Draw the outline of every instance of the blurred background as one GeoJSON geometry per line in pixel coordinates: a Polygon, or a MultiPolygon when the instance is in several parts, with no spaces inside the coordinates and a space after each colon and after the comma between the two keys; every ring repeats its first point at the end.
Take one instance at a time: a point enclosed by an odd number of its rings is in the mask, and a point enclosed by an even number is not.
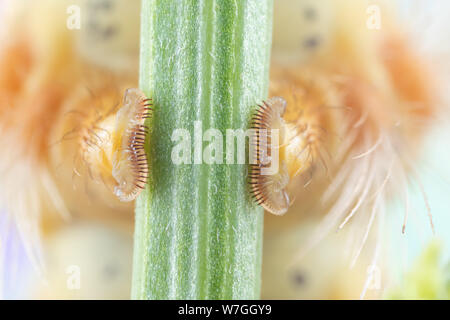
{"type": "MultiPolygon", "coordinates": [[[[88,125],[84,114],[103,111],[118,103],[125,88],[138,87],[140,0],[0,0],[0,298],[8,299],[129,299],[130,293],[134,215],[133,204],[124,204],[115,199],[102,182],[78,172],[77,158],[81,130],[88,125]]],[[[296,202],[285,216],[276,217],[266,213],[264,233],[262,299],[386,299],[391,298],[448,299],[450,292],[450,219],[449,215],[450,167],[448,100],[450,72],[450,31],[448,19],[450,4],[444,0],[361,1],[357,0],[275,0],[272,57],[271,92],[276,92],[279,84],[286,80],[290,87],[301,86],[299,80],[287,80],[286,68],[308,80],[326,79],[330,91],[342,92],[341,77],[353,78],[356,84],[365,82],[377,89],[386,83],[372,75],[383,68],[379,61],[385,52],[380,43],[389,38],[402,39],[420,63],[411,62],[409,67],[423,64],[429,66],[424,82],[433,82],[433,114],[424,116],[401,136],[415,147],[398,161],[414,168],[406,171],[416,183],[406,183],[393,175],[389,182],[403,192],[389,194],[383,204],[384,219],[375,222],[378,231],[362,236],[365,245],[355,260],[350,248],[360,240],[353,230],[365,230],[371,211],[364,206],[358,214],[368,219],[356,221],[338,231],[325,232],[315,244],[304,251],[306,245],[320,233],[329,210],[313,207],[314,203],[325,191],[329,181],[323,172],[315,174],[311,185],[299,191],[296,202]],[[429,208],[433,217],[434,235],[427,214],[429,208]],[[408,217],[404,234],[405,206],[408,217]]],[[[407,115],[401,108],[404,99],[392,104],[379,104],[407,120],[407,115]]],[[[425,69],[401,68],[399,82],[409,77],[416,78],[425,69]]],[[[372,161],[389,162],[390,158],[379,157],[372,161]]],[[[335,121],[333,130],[339,131],[339,121],[335,121]]],[[[401,88],[391,85],[395,94],[401,88]]],[[[380,170],[381,181],[386,172],[380,170]]],[[[335,98],[343,105],[345,99],[335,98]]]]}

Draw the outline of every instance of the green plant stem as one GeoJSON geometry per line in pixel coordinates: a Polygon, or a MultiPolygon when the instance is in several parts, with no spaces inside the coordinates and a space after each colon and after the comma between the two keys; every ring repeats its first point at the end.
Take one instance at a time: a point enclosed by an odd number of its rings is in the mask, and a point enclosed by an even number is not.
{"type": "MultiPolygon", "coordinates": [[[[189,164],[175,165],[171,158],[172,148],[178,143],[171,140],[174,129],[188,129],[194,142],[194,121],[201,121],[203,132],[210,128],[219,129],[225,138],[226,129],[248,129],[254,107],[267,97],[273,0],[143,0],[142,13],[140,87],[155,103],[147,149],[151,171],[148,185],[137,200],[132,295],[133,299],[259,299],[261,270],[263,211],[254,204],[249,193],[246,178],[248,166],[236,164],[189,164]]],[[[192,162],[196,156],[192,147],[192,162]]],[[[223,139],[224,155],[226,143],[223,139]]],[[[204,141],[203,148],[210,143],[204,141]]]]}

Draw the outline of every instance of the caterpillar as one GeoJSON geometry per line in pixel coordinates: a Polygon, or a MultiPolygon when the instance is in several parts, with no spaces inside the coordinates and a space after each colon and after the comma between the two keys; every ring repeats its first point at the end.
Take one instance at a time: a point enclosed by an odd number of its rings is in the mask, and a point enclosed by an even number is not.
{"type": "MultiPolygon", "coordinates": [[[[437,119],[447,115],[448,101],[443,84],[448,83],[444,70],[448,69],[448,57],[432,51],[420,51],[421,41],[415,34],[410,38],[405,31],[406,23],[400,24],[396,20],[394,4],[378,1],[383,24],[380,29],[369,29],[367,22],[372,16],[367,4],[354,0],[339,1],[339,6],[332,1],[281,0],[275,8],[273,61],[271,65],[270,96],[294,96],[293,91],[312,91],[307,84],[318,79],[327,89],[309,95],[319,97],[333,91],[330,103],[316,103],[316,109],[322,109],[324,118],[316,116],[305,121],[319,120],[319,126],[325,130],[317,144],[330,159],[327,163],[328,173],[321,175],[314,171],[314,178],[307,188],[298,187],[291,191],[296,197],[286,215],[281,218],[268,215],[265,224],[265,243],[279,239],[301,227],[307,219],[315,219],[314,231],[309,237],[299,241],[286,260],[274,257],[282,248],[276,248],[265,261],[278,261],[275,270],[299,267],[307,256],[321,250],[319,246],[327,236],[335,238],[337,231],[346,233],[347,241],[342,246],[342,255],[350,266],[355,266],[362,255],[368,265],[381,265],[384,257],[386,232],[384,227],[392,216],[390,202],[399,201],[403,206],[403,222],[399,222],[398,233],[405,233],[408,229],[408,218],[417,208],[412,207],[411,188],[419,189],[423,209],[419,210],[424,219],[428,219],[431,231],[435,230],[431,213],[433,204],[428,201],[425,188],[421,183],[417,159],[423,155],[422,143],[429,132],[436,127],[437,119]],[[302,45],[310,38],[322,40],[313,48],[302,45]],[[314,19],[303,18],[303,12],[315,12],[314,19]]],[[[290,99],[287,110],[302,110],[301,99],[290,99]]],[[[372,277],[368,275],[360,296],[365,297],[372,277]]],[[[432,38],[446,28],[441,26],[421,40],[432,38]]],[[[312,169],[320,167],[320,159],[311,164],[312,169]]],[[[408,17],[408,22],[417,20],[408,17]]],[[[439,16],[431,16],[432,21],[439,16]]]]}
{"type": "Polygon", "coordinates": [[[330,150],[335,142],[329,131],[333,124],[331,117],[334,113],[329,111],[335,102],[334,92],[318,80],[304,79],[294,75],[284,74],[285,83],[271,83],[272,91],[283,96],[275,96],[258,105],[255,113],[252,118],[251,128],[255,130],[254,141],[255,146],[252,150],[256,163],[250,165],[250,190],[257,203],[262,206],[269,212],[276,215],[283,215],[295,200],[299,189],[307,187],[312,181],[312,177],[318,166],[322,167],[326,173],[329,169],[331,160],[330,150]],[[264,158],[264,152],[271,153],[270,161],[279,161],[278,171],[271,174],[265,174],[261,172],[268,166],[264,158]],[[277,130],[280,142],[272,144],[272,130],[277,130]],[[298,86],[292,86],[293,82],[298,86]]]}
{"type": "Polygon", "coordinates": [[[144,123],[146,119],[151,118],[152,102],[139,89],[128,89],[125,93],[122,106],[116,112],[99,119],[90,125],[82,127],[80,139],[80,148],[81,156],[92,176],[100,177],[119,199],[126,202],[134,200],[145,186],[149,172],[145,150],[145,142],[148,130],[144,123]]]}

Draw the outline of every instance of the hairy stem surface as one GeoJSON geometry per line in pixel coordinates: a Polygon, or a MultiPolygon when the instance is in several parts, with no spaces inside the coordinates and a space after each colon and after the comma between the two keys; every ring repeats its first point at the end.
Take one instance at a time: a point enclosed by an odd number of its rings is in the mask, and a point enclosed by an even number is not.
{"type": "Polygon", "coordinates": [[[253,109],[267,96],[273,0],[143,0],[142,17],[140,87],[154,102],[153,118],[148,123],[151,131],[147,140],[147,150],[151,171],[148,185],[137,199],[132,298],[137,299],[248,299],[259,298],[261,269],[263,211],[252,202],[247,183],[248,166],[244,164],[226,164],[227,143],[225,138],[227,129],[248,129],[253,109]],[[205,132],[211,128],[218,129],[223,135],[223,164],[207,164],[202,161],[202,154],[210,143],[205,141],[200,151],[193,145],[203,137],[194,134],[195,123],[205,132]],[[172,158],[173,148],[181,142],[171,140],[175,129],[185,129],[190,135],[191,164],[176,165],[172,158]]]}

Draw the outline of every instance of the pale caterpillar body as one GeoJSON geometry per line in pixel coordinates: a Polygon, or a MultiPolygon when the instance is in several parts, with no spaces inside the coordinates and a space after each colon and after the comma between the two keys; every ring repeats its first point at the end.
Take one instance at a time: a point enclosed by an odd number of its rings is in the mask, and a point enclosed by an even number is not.
{"type": "MultiPolygon", "coordinates": [[[[326,87],[316,95],[321,98],[326,92],[332,96],[325,104],[316,104],[316,109],[322,109],[328,120],[319,120],[319,125],[323,130],[321,146],[329,157],[324,167],[318,159],[309,166],[324,169],[315,172],[311,183],[305,188],[301,185],[295,190],[296,200],[283,218],[267,216],[267,236],[282,238],[284,233],[299,227],[308,215],[321,216],[321,222],[316,225],[317,231],[302,243],[297,244],[297,253],[288,260],[280,262],[280,266],[297,264],[331,232],[349,226],[349,242],[341,252],[349,256],[349,265],[354,266],[364,249],[370,250],[372,257],[366,260],[368,264],[380,264],[383,257],[383,239],[388,203],[393,199],[401,199],[404,204],[404,221],[397,231],[406,232],[410,206],[408,199],[408,185],[417,185],[421,191],[425,209],[420,212],[429,220],[430,230],[434,231],[431,206],[416,169],[416,160],[421,151],[421,141],[448,105],[443,94],[443,87],[446,77],[434,64],[432,51],[425,53],[417,49],[417,44],[403,30],[404,25],[395,20],[394,6],[382,1],[377,3],[382,17],[382,28],[373,30],[367,27],[368,12],[366,3],[350,0],[338,1],[299,1],[279,1],[275,9],[273,61],[271,73],[271,96],[290,96],[294,91],[309,92],[308,87],[326,87]],[[291,37],[277,36],[287,30],[292,30],[291,37]]],[[[297,102],[288,102],[287,108],[302,110],[302,98],[297,98],[297,102]]],[[[448,68],[448,55],[440,60],[443,71],[448,68]]],[[[367,279],[360,296],[364,296],[371,279],[367,279]]]]}
{"type": "MultiPolygon", "coordinates": [[[[116,13],[118,1],[110,1],[108,10],[101,11],[102,26],[115,22],[116,33],[105,41],[97,40],[94,47],[83,36],[84,29],[72,30],[66,29],[68,1],[43,0],[35,3],[22,1],[11,3],[9,10],[2,12],[4,25],[0,55],[0,125],[2,154],[0,168],[3,174],[0,182],[1,196],[0,204],[5,210],[8,223],[17,224],[20,236],[25,245],[25,249],[36,270],[45,270],[40,235],[50,233],[63,223],[63,219],[106,218],[112,223],[130,225],[131,216],[119,214],[125,212],[130,213],[131,206],[120,201],[132,201],[145,185],[148,174],[147,161],[144,150],[147,127],[144,123],[151,114],[150,100],[137,90],[129,90],[123,100],[126,89],[137,87],[136,50],[127,50],[127,41],[137,41],[139,23],[128,24],[129,14],[122,16],[116,13]],[[52,13],[54,20],[42,22],[42,17],[52,13]],[[99,59],[109,49],[109,59],[99,59]],[[108,22],[108,15],[112,11],[115,17],[108,22]]],[[[137,13],[139,6],[137,2],[130,6],[137,13]]]]}

